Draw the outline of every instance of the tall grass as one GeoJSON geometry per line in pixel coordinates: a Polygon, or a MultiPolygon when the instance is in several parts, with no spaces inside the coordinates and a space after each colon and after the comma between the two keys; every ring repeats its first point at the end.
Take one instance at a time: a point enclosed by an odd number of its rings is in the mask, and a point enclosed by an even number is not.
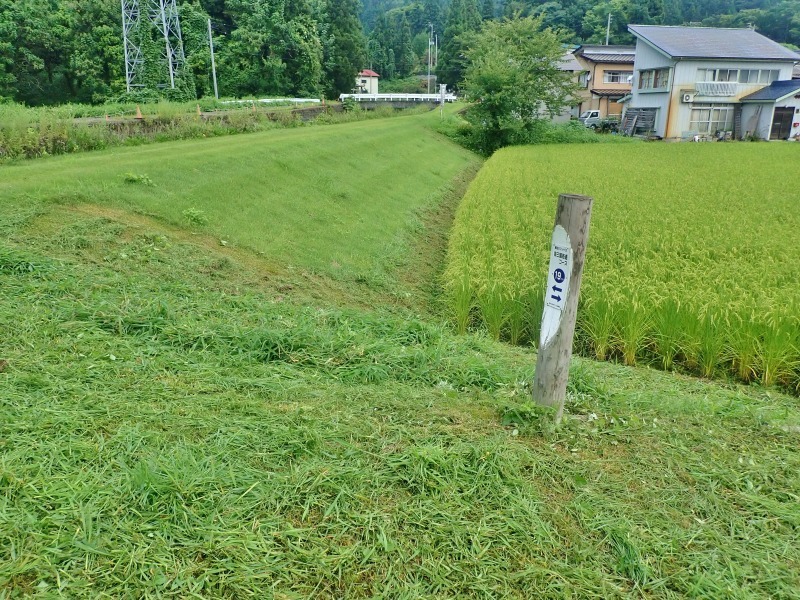
{"type": "MultiPolygon", "coordinates": [[[[467,272],[474,290],[504,289],[491,305],[474,291],[479,313],[488,306],[492,315],[480,317],[495,338],[501,313],[516,324],[499,328],[501,337],[514,343],[529,339],[520,333],[517,297],[536,295],[543,288],[554,206],[559,193],[576,192],[596,197],[578,321],[576,349],[599,360],[612,359],[631,365],[643,362],[668,370],[680,369],[706,377],[731,375],[740,380],[795,389],[800,385],[798,338],[800,314],[800,248],[783,242],[792,239],[800,225],[800,218],[776,175],[795,159],[792,146],[712,145],[703,146],[635,144],[572,148],[546,147],[507,149],[492,157],[473,183],[459,211],[451,238],[445,278],[449,287],[467,272]],[[731,174],[728,164],[748,165],[731,174]],[[576,151],[583,159],[575,163],[576,151]]],[[[542,316],[539,306],[529,320],[535,323],[542,316]]]]}

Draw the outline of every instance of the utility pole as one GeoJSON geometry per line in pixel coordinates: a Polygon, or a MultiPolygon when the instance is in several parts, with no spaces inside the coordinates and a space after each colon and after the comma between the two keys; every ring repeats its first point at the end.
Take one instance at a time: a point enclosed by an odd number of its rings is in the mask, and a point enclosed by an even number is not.
{"type": "Polygon", "coordinates": [[[608,14],[607,27],[606,38],[605,45],[607,46],[609,45],[610,31],[610,27],[612,18],[612,14],[610,13],[608,14]]]}
{"type": "Polygon", "coordinates": [[[428,60],[427,83],[427,93],[430,94],[431,92],[431,76],[432,58],[433,36],[433,24],[429,23],[430,30],[428,42],[427,55],[428,60]]]}
{"type": "Polygon", "coordinates": [[[219,99],[216,73],[215,64],[215,60],[212,31],[211,20],[209,17],[208,22],[208,27],[209,43],[211,60],[212,74],[213,84],[215,99],[219,99]]]}

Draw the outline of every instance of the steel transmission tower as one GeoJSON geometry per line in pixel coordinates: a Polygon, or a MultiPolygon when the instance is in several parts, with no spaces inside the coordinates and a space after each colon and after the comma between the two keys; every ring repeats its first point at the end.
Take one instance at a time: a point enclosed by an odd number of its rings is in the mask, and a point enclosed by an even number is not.
{"type": "Polygon", "coordinates": [[[183,71],[185,64],[185,57],[176,0],[121,0],[126,80],[127,91],[144,86],[144,68],[145,62],[142,46],[143,37],[151,34],[154,29],[163,40],[164,48],[162,56],[167,65],[169,78],[168,86],[175,88],[176,76],[183,71]]]}

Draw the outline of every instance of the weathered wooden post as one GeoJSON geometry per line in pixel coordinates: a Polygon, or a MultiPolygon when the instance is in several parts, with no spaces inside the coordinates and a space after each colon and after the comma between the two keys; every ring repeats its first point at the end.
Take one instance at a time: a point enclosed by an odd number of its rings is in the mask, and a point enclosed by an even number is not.
{"type": "Polygon", "coordinates": [[[569,371],[579,295],[593,199],[586,196],[563,194],[559,196],[552,239],[547,284],[532,398],[537,404],[556,408],[555,422],[559,423],[562,417],[569,371]]]}

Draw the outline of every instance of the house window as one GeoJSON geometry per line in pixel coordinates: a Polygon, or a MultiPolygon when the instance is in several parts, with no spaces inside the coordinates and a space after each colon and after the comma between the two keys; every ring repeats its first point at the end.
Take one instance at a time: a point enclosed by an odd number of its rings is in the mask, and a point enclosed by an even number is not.
{"type": "Polygon", "coordinates": [[[632,71],[605,71],[603,81],[605,83],[629,83],[629,78],[633,75],[632,71]]]}
{"type": "Polygon", "coordinates": [[[771,83],[777,80],[779,76],[779,70],[761,70],[759,77],[759,83],[771,83]]]}
{"type": "Polygon", "coordinates": [[[706,134],[713,134],[719,131],[731,131],[733,127],[734,104],[716,104],[696,103],[692,105],[690,120],[690,129],[699,133],[706,134]]]}
{"type": "Polygon", "coordinates": [[[701,68],[697,70],[697,82],[732,82],[747,83],[751,84],[755,83],[768,84],[778,79],[779,75],[779,70],[763,69],[719,69],[701,68]]]}
{"type": "Polygon", "coordinates": [[[740,72],[738,69],[710,69],[703,68],[698,69],[697,80],[699,82],[735,82],[739,80],[740,72]]]}
{"type": "Polygon", "coordinates": [[[639,73],[639,83],[638,88],[642,90],[664,88],[668,87],[669,73],[669,69],[652,69],[648,70],[641,70],[639,73]]]}

